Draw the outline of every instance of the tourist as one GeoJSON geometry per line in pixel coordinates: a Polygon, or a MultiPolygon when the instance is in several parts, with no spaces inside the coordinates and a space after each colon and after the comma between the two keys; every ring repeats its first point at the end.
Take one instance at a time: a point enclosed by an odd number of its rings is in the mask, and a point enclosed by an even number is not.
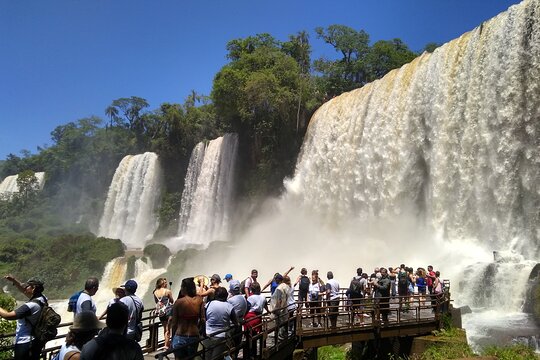
{"type": "MultiPolygon", "coordinates": [[[[271,294],[273,294],[278,285],[278,284],[275,278],[276,278],[277,275],[280,275],[279,273],[275,273],[272,279],[269,280],[262,289],[263,292],[269,285],[271,288],[271,294]]],[[[288,275],[294,268],[292,265],[283,275],[281,275],[283,277],[288,275]]]]}
{"type": "Polygon", "coordinates": [[[413,297],[415,293],[414,288],[415,290],[416,280],[416,276],[412,267],[409,267],[405,270],[407,270],[408,282],[408,289],[409,299],[411,303],[414,299],[413,297]]]}
{"type": "Polygon", "coordinates": [[[252,295],[251,290],[251,285],[256,282],[257,282],[258,272],[255,268],[251,271],[251,275],[244,281],[244,293],[246,297],[247,298],[252,295]]]}
{"type": "Polygon", "coordinates": [[[433,270],[433,266],[428,264],[426,277],[427,281],[427,288],[431,299],[431,303],[432,307],[435,307],[435,302],[436,304],[435,297],[433,296],[434,292],[434,283],[436,278],[436,274],[433,270]]]}
{"type": "Polygon", "coordinates": [[[142,334],[142,313],[144,309],[144,306],[142,301],[135,293],[138,287],[136,280],[130,279],[122,286],[125,290],[126,296],[122,297],[118,302],[124,303],[127,307],[129,311],[128,323],[127,327],[126,338],[132,339],[136,341],[140,341],[142,334]]]}
{"type": "Polygon", "coordinates": [[[310,309],[310,313],[312,317],[312,327],[321,327],[321,316],[322,308],[321,310],[322,302],[322,294],[325,290],[324,288],[324,284],[318,275],[318,270],[313,270],[312,272],[311,283],[309,287],[309,300],[308,304],[310,309]],[[314,321],[317,319],[317,322],[314,321]],[[317,314],[317,316],[314,315],[317,314]]]}
{"type": "MultiPolygon", "coordinates": [[[[237,319],[239,323],[243,322],[243,321],[248,309],[248,305],[247,300],[244,295],[240,294],[240,282],[237,280],[232,280],[229,284],[229,294],[233,295],[226,300],[233,306],[237,319]]],[[[240,345],[242,341],[242,327],[235,327],[232,332],[232,336],[235,346],[235,359],[240,349],[240,345]]]]}
{"type": "Polygon", "coordinates": [[[164,331],[164,337],[165,341],[164,346],[167,350],[170,346],[170,336],[168,326],[169,319],[172,314],[172,305],[174,301],[173,297],[172,292],[168,287],[168,283],[166,278],[158,278],[153,293],[154,300],[156,304],[156,308],[158,312],[159,319],[163,327],[164,331]]]}
{"type": "Polygon", "coordinates": [[[268,305],[265,297],[261,295],[261,288],[259,283],[255,282],[251,284],[250,292],[253,294],[247,298],[248,306],[248,312],[245,316],[245,321],[244,328],[249,336],[250,353],[254,358],[257,352],[257,341],[253,337],[260,333],[262,329],[262,319],[261,319],[263,311],[269,312],[268,305]]]}
{"type": "Polygon", "coordinates": [[[131,338],[124,336],[128,324],[128,320],[130,316],[130,311],[124,303],[120,301],[109,306],[106,322],[107,327],[101,331],[97,337],[91,340],[84,345],[81,352],[81,360],[115,360],[119,359],[126,360],[144,360],[141,348],[137,342],[131,338]]]}
{"type": "Polygon", "coordinates": [[[215,292],[220,286],[221,281],[221,277],[217,274],[213,274],[210,278],[210,285],[205,291],[203,287],[199,287],[197,294],[204,298],[205,296],[205,302],[208,303],[215,299],[215,292]]]}
{"type": "Polygon", "coordinates": [[[408,275],[406,266],[403,264],[401,264],[397,274],[398,282],[398,291],[400,306],[400,310],[405,311],[403,312],[408,312],[408,307],[409,305],[407,300],[408,294],[408,275]]]}
{"type": "Polygon", "coordinates": [[[227,283],[229,283],[233,278],[232,274],[229,273],[225,275],[224,278],[227,283]]]}
{"type": "Polygon", "coordinates": [[[113,304],[117,302],[123,297],[125,296],[125,289],[122,287],[116,287],[118,288],[113,288],[112,290],[115,296],[115,297],[110,300],[107,306],[107,307],[101,315],[100,314],[99,320],[102,320],[106,315],[109,307],[113,304]]]}
{"type": "Polygon", "coordinates": [[[294,317],[294,313],[297,308],[297,305],[294,296],[294,288],[291,283],[291,280],[289,276],[284,276],[283,279],[283,283],[287,285],[289,293],[287,295],[287,309],[289,316],[288,315],[289,321],[289,332],[292,333],[294,323],[295,322],[290,319],[294,317]]]}
{"type": "Polygon", "coordinates": [[[204,358],[207,359],[211,359],[222,358],[223,354],[227,348],[226,339],[226,331],[230,328],[231,324],[239,326],[233,306],[227,302],[227,290],[222,287],[218,287],[215,291],[214,301],[207,303],[205,307],[206,317],[206,323],[205,328],[208,338],[202,341],[206,351],[204,358]]]}
{"type": "Polygon", "coordinates": [[[170,332],[173,336],[172,341],[172,345],[175,350],[175,359],[191,358],[196,354],[199,340],[199,326],[204,323],[203,298],[197,294],[195,283],[193,278],[186,278],[182,280],[181,285],[179,298],[174,302],[172,315],[169,325],[170,332]]]}
{"type": "Polygon", "coordinates": [[[16,278],[11,275],[6,275],[4,278],[9,281],[23,293],[29,300],[15,310],[9,312],[0,307],[0,317],[9,320],[17,320],[17,325],[15,337],[14,356],[14,360],[23,359],[38,360],[45,344],[35,338],[32,334],[32,324],[36,324],[40,317],[42,307],[48,303],[47,298],[43,295],[44,287],[44,282],[35,277],[30,279],[25,283],[21,283],[16,278]]]}
{"type": "Polygon", "coordinates": [[[90,311],[96,314],[96,305],[92,297],[95,295],[99,288],[99,279],[95,277],[89,277],[86,281],[84,290],[80,294],[73,312],[74,312],[74,317],[78,313],[85,311],[90,311]]]}
{"type": "Polygon", "coordinates": [[[388,275],[391,282],[391,296],[393,299],[396,295],[396,285],[397,273],[393,267],[389,267],[388,270],[388,275]]]}
{"type": "Polygon", "coordinates": [[[334,278],[332,271],[328,271],[327,273],[326,294],[328,302],[329,319],[330,319],[331,328],[337,328],[337,317],[338,319],[340,297],[339,290],[339,284],[334,278]]]}
{"type": "Polygon", "coordinates": [[[66,336],[65,342],[60,349],[59,353],[55,359],[60,360],[76,360],[80,359],[80,354],[84,345],[95,337],[100,329],[106,325],[99,321],[94,313],[90,311],[83,311],[76,314],[73,323],[69,328],[69,331],[66,336]]]}
{"type": "Polygon", "coordinates": [[[288,299],[290,292],[289,286],[283,282],[283,277],[280,273],[275,276],[275,280],[278,285],[275,290],[271,297],[270,303],[271,305],[272,313],[276,321],[276,327],[278,327],[278,333],[280,338],[286,338],[287,326],[283,326],[282,324],[286,323],[288,319],[288,299]]]}
{"type": "Polygon", "coordinates": [[[354,325],[354,320],[356,316],[359,316],[361,325],[364,320],[361,306],[362,304],[362,300],[365,294],[365,290],[367,286],[367,280],[362,276],[363,272],[363,268],[357,268],[357,275],[352,278],[347,294],[351,301],[351,316],[350,323],[354,325]]]}
{"type": "Polygon", "coordinates": [[[300,307],[302,307],[307,301],[307,297],[309,290],[310,280],[307,276],[307,269],[302,267],[301,272],[296,281],[293,288],[297,285],[299,285],[298,294],[298,302],[300,307]]]}
{"type": "Polygon", "coordinates": [[[419,301],[424,301],[425,299],[427,285],[426,277],[426,273],[425,269],[421,268],[418,268],[416,274],[415,280],[418,291],[419,297],[419,301]]]}
{"type": "Polygon", "coordinates": [[[378,304],[382,317],[384,323],[388,323],[389,306],[390,296],[390,290],[391,282],[388,276],[388,271],[384,268],[380,268],[381,278],[377,282],[373,284],[375,293],[374,297],[376,300],[376,304],[378,304]]]}

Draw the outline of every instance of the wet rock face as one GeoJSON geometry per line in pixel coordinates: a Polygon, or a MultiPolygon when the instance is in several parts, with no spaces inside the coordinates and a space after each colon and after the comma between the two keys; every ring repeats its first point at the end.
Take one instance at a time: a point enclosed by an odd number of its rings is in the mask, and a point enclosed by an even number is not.
{"type": "Polygon", "coordinates": [[[529,276],[529,284],[527,294],[527,296],[524,307],[524,312],[531,313],[535,319],[536,323],[540,325],[540,263],[534,267],[529,276]]]}

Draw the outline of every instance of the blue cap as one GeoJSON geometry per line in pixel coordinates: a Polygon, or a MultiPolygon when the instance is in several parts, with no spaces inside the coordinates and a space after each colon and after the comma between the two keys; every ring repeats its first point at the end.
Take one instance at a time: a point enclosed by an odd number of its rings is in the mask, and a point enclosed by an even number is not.
{"type": "Polygon", "coordinates": [[[233,278],[232,274],[229,273],[225,275],[224,278],[224,279],[228,281],[232,279],[233,278]]]}
{"type": "Polygon", "coordinates": [[[230,290],[232,292],[236,291],[240,291],[240,282],[237,280],[231,280],[229,284],[230,290]]]}
{"type": "Polygon", "coordinates": [[[138,285],[136,281],[132,279],[131,279],[127,281],[126,282],[122,287],[123,287],[128,290],[132,292],[133,293],[135,293],[137,289],[138,285]]]}

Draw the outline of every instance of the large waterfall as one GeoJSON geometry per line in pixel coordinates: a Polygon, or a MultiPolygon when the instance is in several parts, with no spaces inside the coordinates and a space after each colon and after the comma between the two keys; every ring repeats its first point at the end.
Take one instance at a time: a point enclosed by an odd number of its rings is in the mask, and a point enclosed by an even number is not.
{"type": "Polygon", "coordinates": [[[151,240],[158,226],[158,220],[156,212],[160,200],[161,190],[161,169],[156,154],[148,152],[140,155],[129,155],[123,158],[116,171],[109,189],[98,231],[99,236],[121,239],[128,247],[137,248],[142,248],[148,240],[151,240]]]}
{"type": "Polygon", "coordinates": [[[178,234],[180,238],[173,247],[180,248],[188,246],[200,246],[205,247],[213,241],[218,240],[226,240],[230,229],[230,215],[234,186],[234,172],[237,154],[238,138],[237,134],[226,134],[205,144],[200,142],[193,150],[185,180],[184,190],[182,195],[178,234]]]}
{"type": "Polygon", "coordinates": [[[376,217],[389,218],[406,212],[415,214],[447,238],[469,239],[493,249],[506,248],[511,244],[516,251],[538,258],[539,253],[540,219],[540,79],[540,6],[539,1],[526,1],[439,48],[432,54],[425,53],[411,63],[362,88],[342,95],[323,105],[312,118],[294,178],[288,185],[289,192],[305,205],[333,218],[352,216],[361,218],[376,217]]]}

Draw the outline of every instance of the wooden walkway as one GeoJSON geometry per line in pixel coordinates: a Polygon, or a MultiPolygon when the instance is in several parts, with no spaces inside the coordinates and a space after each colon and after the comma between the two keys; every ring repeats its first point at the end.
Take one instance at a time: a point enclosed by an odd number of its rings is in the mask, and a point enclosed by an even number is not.
{"type": "MultiPolygon", "coordinates": [[[[433,298],[433,302],[428,298],[418,296],[399,298],[363,299],[361,304],[352,306],[345,296],[345,289],[341,290],[339,307],[329,307],[325,301],[317,308],[306,308],[308,304],[298,303],[298,309],[288,312],[279,318],[269,314],[260,315],[261,324],[255,332],[244,329],[235,339],[230,328],[225,331],[225,349],[220,357],[237,354],[237,358],[272,359],[290,359],[295,349],[311,349],[325,346],[397,337],[411,337],[429,334],[433,331],[441,328],[441,317],[448,307],[450,299],[448,283],[446,292],[433,298]],[[387,319],[382,315],[386,304],[387,310],[387,319]],[[335,318],[335,326],[332,326],[331,318],[335,318]]],[[[140,343],[146,358],[161,359],[174,359],[173,350],[163,351],[163,330],[159,321],[152,310],[145,312],[143,331],[143,337],[140,343]]],[[[59,328],[59,337],[48,343],[42,354],[42,359],[51,359],[58,351],[64,340],[67,329],[72,323],[62,323],[59,328]]],[[[201,339],[195,358],[212,360],[206,355],[210,347],[204,347],[204,339],[201,339]]],[[[0,348],[0,351],[10,350],[13,346],[0,348]]],[[[6,338],[15,334],[7,334],[0,336],[6,338]]]]}

